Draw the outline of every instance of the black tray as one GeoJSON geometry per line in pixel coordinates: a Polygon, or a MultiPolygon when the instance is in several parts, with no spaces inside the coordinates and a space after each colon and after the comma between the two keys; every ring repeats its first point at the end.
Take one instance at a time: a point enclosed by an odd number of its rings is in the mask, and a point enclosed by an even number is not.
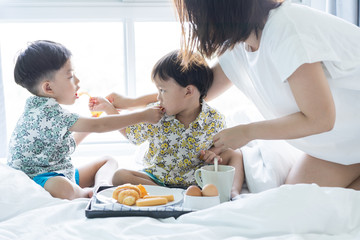
{"type": "MultiPolygon", "coordinates": [[[[167,218],[172,217],[177,218],[182,215],[188,213],[193,212],[191,211],[148,211],[150,210],[142,211],[123,211],[101,210],[92,210],[91,205],[93,199],[91,199],[90,200],[85,210],[85,214],[87,218],[96,218],[117,217],[127,217],[129,216],[134,217],[138,217],[143,216],[155,218],[167,218]]],[[[98,192],[108,188],[114,187],[112,186],[100,186],[97,191],[98,192]]],[[[96,196],[94,194],[93,198],[96,196]]]]}

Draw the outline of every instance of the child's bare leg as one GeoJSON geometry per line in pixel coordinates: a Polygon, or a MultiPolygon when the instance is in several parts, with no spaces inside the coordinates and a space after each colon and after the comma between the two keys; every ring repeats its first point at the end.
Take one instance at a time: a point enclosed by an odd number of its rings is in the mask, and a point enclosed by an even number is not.
{"type": "Polygon", "coordinates": [[[112,183],[112,178],[114,173],[117,169],[118,168],[118,164],[116,160],[114,158],[110,157],[104,157],[95,161],[78,168],[79,172],[79,185],[82,187],[90,187],[102,185],[111,185],[112,183]]]}
{"type": "Polygon", "coordinates": [[[118,169],[114,174],[113,176],[112,183],[115,187],[116,186],[128,183],[136,185],[140,184],[147,185],[157,185],[156,183],[152,181],[150,177],[146,174],[138,171],[136,171],[125,169],[118,169]]]}
{"type": "Polygon", "coordinates": [[[245,173],[244,175],[243,159],[242,152],[238,150],[239,151],[237,151],[230,149],[220,154],[220,156],[222,160],[221,164],[226,165],[232,166],[236,169],[235,170],[233,185],[231,195],[232,198],[240,194],[244,181],[245,173]]]}
{"type": "Polygon", "coordinates": [[[56,176],[47,180],[44,186],[44,189],[50,193],[53,197],[58,198],[71,200],[77,198],[88,198],[92,197],[93,193],[91,188],[84,188],[84,189],[62,176],[56,176]]]}

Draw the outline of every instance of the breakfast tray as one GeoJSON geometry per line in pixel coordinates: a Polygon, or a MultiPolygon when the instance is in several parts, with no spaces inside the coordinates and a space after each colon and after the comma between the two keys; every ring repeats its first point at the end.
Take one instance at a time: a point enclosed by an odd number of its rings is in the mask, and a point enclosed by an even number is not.
{"type": "Polygon", "coordinates": [[[118,207],[122,204],[115,203],[109,204],[104,204],[97,199],[96,194],[101,191],[113,186],[101,186],[90,200],[85,210],[85,214],[87,218],[95,218],[118,217],[126,217],[130,216],[135,217],[143,216],[155,218],[167,218],[172,217],[177,218],[182,215],[194,211],[190,209],[182,207],[182,201],[175,205],[169,206],[147,207],[134,207],[134,208],[123,206],[125,207],[118,207]]]}

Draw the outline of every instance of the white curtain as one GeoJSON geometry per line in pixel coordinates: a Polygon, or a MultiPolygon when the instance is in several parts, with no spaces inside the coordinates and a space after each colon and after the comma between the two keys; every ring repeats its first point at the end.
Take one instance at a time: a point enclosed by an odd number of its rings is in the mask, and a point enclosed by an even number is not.
{"type": "Polygon", "coordinates": [[[1,158],[5,157],[6,153],[7,143],[6,138],[7,140],[6,123],[5,106],[4,91],[2,75],[2,71],[1,54],[1,47],[0,50],[0,158],[1,158]]]}
{"type": "Polygon", "coordinates": [[[340,17],[359,26],[359,19],[360,21],[359,12],[360,8],[359,4],[359,0],[327,0],[327,12],[340,17]]]}
{"type": "Polygon", "coordinates": [[[290,0],[293,1],[291,2],[304,4],[320,10],[325,11],[334,15],[342,18],[350,22],[359,26],[360,20],[359,11],[360,13],[360,3],[359,5],[360,0],[290,0]]]}

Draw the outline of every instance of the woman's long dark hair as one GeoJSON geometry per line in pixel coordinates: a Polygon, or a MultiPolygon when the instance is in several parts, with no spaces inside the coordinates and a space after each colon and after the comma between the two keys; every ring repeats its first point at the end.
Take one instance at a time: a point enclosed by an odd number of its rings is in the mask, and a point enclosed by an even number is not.
{"type": "Polygon", "coordinates": [[[172,0],[177,11],[182,30],[182,40],[181,45],[185,63],[191,58],[191,54],[196,49],[204,56],[210,58],[214,55],[218,56],[224,53],[226,50],[231,49],[238,43],[246,40],[250,35],[253,30],[257,36],[264,26],[270,10],[279,7],[282,1],[276,0],[172,0]]]}

